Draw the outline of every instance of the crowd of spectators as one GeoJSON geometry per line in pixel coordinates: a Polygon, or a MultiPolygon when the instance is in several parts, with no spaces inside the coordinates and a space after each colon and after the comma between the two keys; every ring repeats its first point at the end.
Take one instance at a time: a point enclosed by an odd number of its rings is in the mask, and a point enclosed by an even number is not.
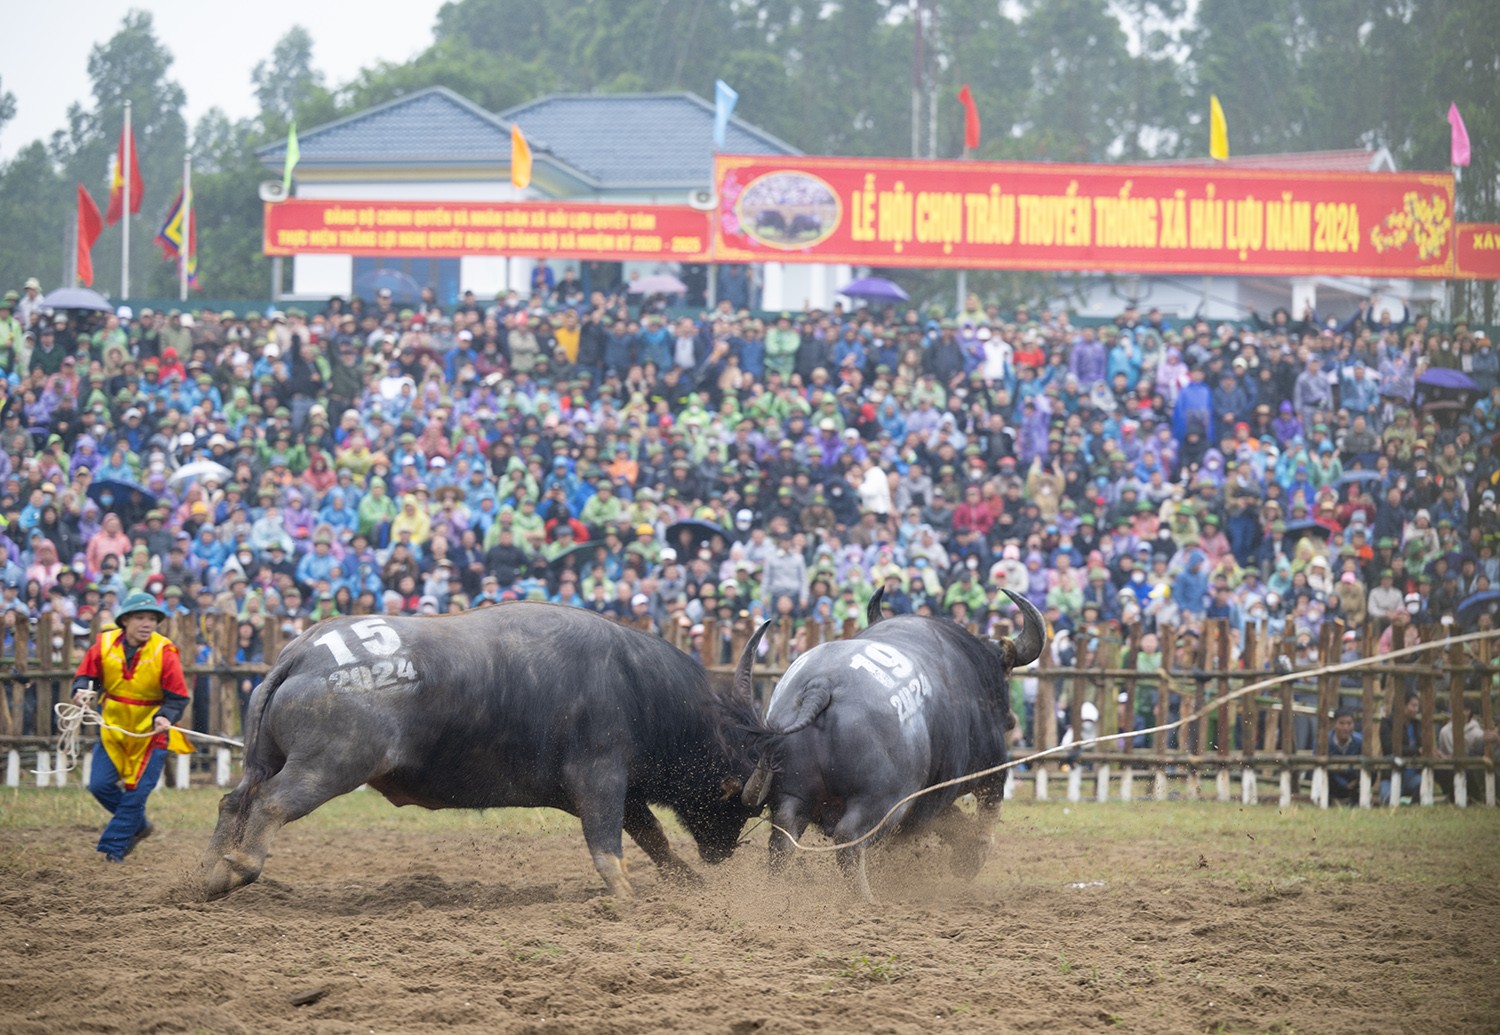
{"type": "Polygon", "coordinates": [[[1224,617],[1236,634],[1252,621],[1310,647],[1324,622],[1340,618],[1353,635],[1369,623],[1398,646],[1426,623],[1491,624],[1492,610],[1459,605],[1500,582],[1494,437],[1500,429],[1500,360],[1484,331],[1364,304],[1333,319],[1285,312],[1219,324],[1128,307],[1103,327],[1074,326],[1064,308],[987,305],[974,296],[951,315],[895,306],[756,315],[727,303],[689,316],[584,289],[570,271],[532,293],[396,304],[387,292],[305,310],[49,312],[34,280],[0,304],[0,508],[5,629],[50,610],[83,625],[137,589],[155,594],[173,613],[233,613],[248,658],[268,621],[296,630],[335,613],[445,613],[513,599],[546,599],[652,624],[694,626],[706,615],[859,621],[877,585],[892,611],[945,615],[991,632],[1012,612],[1000,589],[1022,592],[1046,612],[1063,651],[1110,626],[1127,633],[1224,617]]]}

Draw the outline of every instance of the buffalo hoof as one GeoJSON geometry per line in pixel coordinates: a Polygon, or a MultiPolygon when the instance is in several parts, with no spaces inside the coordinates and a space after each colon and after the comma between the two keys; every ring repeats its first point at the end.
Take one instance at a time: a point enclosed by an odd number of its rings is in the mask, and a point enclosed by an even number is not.
{"type": "Polygon", "coordinates": [[[706,884],[706,880],[688,865],[680,863],[679,864],[662,866],[659,871],[665,880],[678,886],[692,888],[701,888],[706,884]]]}
{"type": "Polygon", "coordinates": [[[214,900],[225,896],[235,889],[254,882],[259,877],[261,869],[250,860],[227,854],[212,862],[202,880],[202,890],[206,900],[214,900]]]}
{"type": "Polygon", "coordinates": [[[986,862],[991,846],[987,840],[977,840],[966,843],[962,843],[954,845],[950,862],[950,870],[953,875],[963,880],[970,881],[976,878],[986,862]]]}

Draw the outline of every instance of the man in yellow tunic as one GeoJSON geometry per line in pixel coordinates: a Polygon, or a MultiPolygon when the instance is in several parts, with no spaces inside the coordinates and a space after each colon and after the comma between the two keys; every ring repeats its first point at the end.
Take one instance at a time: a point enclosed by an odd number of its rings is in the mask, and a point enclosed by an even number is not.
{"type": "Polygon", "coordinates": [[[105,631],[87,653],[74,676],[75,703],[84,703],[87,693],[97,688],[101,695],[96,705],[105,723],[93,756],[89,791],[114,816],[101,834],[97,848],[107,862],[119,863],[154,829],[145,817],[146,800],[160,778],[167,752],[186,753],[193,750],[181,733],[171,729],[190,702],[176,645],[155,630],[167,613],[151,593],[137,592],[126,597],[116,618],[117,628],[105,631]]]}

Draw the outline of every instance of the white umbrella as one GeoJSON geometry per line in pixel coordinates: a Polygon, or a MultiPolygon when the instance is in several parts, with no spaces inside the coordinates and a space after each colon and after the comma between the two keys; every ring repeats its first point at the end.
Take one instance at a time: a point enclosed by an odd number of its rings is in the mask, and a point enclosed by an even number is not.
{"type": "Polygon", "coordinates": [[[213,478],[223,484],[232,478],[232,472],[223,465],[211,460],[199,460],[184,465],[171,475],[168,480],[169,485],[200,479],[213,478]]]}
{"type": "Polygon", "coordinates": [[[675,276],[669,273],[660,273],[641,277],[631,281],[628,286],[628,292],[634,294],[680,294],[687,290],[685,283],[675,276]]]}

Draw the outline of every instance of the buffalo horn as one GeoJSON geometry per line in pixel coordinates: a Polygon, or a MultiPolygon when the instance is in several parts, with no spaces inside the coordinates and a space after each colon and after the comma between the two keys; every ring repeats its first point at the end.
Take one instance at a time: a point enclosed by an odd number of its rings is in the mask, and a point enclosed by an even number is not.
{"type": "Polygon", "coordinates": [[[770,759],[763,756],[759,761],[755,770],[742,792],[741,799],[744,805],[751,808],[757,808],[764,805],[769,796],[772,773],[770,759]]]}
{"type": "Polygon", "coordinates": [[[1003,589],[1006,594],[1023,615],[1023,626],[1019,634],[1011,640],[1016,658],[1014,663],[1018,668],[1031,664],[1040,656],[1045,646],[1047,627],[1046,619],[1031,602],[1024,597],[1007,589],[1003,589]]]}
{"type": "Polygon", "coordinates": [[[868,603],[866,612],[867,626],[872,626],[882,619],[882,606],[884,586],[880,585],[875,591],[868,603]]]}
{"type": "Polygon", "coordinates": [[[759,643],[772,621],[768,619],[759,626],[745,645],[737,664],[734,680],[734,692],[747,701],[753,701],[753,681],[752,677],[754,660],[759,643]]]}

